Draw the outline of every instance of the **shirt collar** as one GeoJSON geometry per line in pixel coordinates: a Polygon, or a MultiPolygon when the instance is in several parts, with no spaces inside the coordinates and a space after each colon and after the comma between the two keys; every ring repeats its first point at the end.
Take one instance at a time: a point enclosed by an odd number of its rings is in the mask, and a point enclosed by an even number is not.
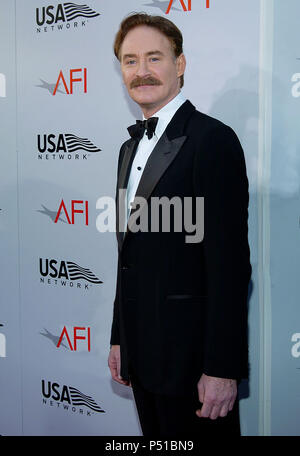
{"type": "MultiPolygon", "coordinates": [[[[175,97],[167,104],[162,108],[160,110],[153,114],[153,117],[158,117],[159,119],[156,127],[155,134],[157,137],[159,139],[165,130],[167,126],[176,112],[179,108],[186,100],[184,96],[180,91],[179,94],[175,97]]],[[[143,119],[145,120],[145,118],[143,115],[143,119]]]]}

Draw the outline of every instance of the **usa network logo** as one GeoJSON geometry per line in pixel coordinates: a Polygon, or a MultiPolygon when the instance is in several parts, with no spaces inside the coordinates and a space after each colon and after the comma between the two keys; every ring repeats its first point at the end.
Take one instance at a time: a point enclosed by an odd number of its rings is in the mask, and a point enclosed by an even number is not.
{"type": "Polygon", "coordinates": [[[77,389],[71,386],[61,385],[55,382],[47,381],[43,379],[42,382],[42,389],[43,403],[53,407],[65,409],[63,410],[67,411],[76,412],[83,415],[85,412],[86,416],[90,416],[95,413],[106,413],[95,401],[91,396],[88,396],[77,389]]]}
{"type": "Polygon", "coordinates": [[[91,284],[99,284],[103,283],[90,269],[82,267],[82,266],[72,261],[68,261],[45,258],[39,258],[39,262],[40,282],[49,285],[59,285],[65,287],[89,290],[88,289],[91,284]],[[83,286],[80,281],[88,282],[83,286]]]}
{"type": "Polygon", "coordinates": [[[68,2],[65,3],[60,3],[56,5],[50,5],[36,8],[36,24],[37,26],[36,31],[38,34],[43,33],[73,29],[85,28],[89,21],[101,15],[87,4],[79,4],[68,2]]]}
{"type": "Polygon", "coordinates": [[[52,133],[46,134],[37,134],[37,148],[38,154],[37,156],[39,160],[52,160],[69,161],[73,159],[78,160],[87,160],[92,155],[102,150],[99,148],[86,137],[80,137],[71,133],[62,133],[56,134],[52,133]]]}

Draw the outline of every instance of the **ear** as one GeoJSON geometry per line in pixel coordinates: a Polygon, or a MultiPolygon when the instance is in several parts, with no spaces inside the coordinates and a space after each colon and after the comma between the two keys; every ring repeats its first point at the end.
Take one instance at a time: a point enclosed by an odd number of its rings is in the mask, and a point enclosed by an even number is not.
{"type": "Polygon", "coordinates": [[[186,60],[184,55],[183,53],[179,55],[176,60],[177,72],[177,76],[179,77],[183,75],[185,71],[186,65],[186,60]]]}

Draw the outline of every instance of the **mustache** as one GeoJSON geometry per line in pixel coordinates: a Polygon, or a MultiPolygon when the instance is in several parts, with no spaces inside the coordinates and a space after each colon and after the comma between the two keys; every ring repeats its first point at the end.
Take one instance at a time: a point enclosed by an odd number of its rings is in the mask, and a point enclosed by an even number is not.
{"type": "Polygon", "coordinates": [[[144,78],[138,77],[133,80],[130,85],[130,88],[133,88],[138,87],[142,85],[162,85],[162,82],[159,80],[151,76],[150,76],[146,78],[144,78]]]}

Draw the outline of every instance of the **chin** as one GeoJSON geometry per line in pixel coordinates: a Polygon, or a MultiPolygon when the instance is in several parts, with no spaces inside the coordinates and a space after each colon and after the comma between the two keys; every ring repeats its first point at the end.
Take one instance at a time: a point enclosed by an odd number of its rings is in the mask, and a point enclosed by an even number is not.
{"type": "Polygon", "coordinates": [[[157,103],[157,100],[153,98],[143,97],[139,98],[137,97],[133,100],[140,105],[146,106],[149,105],[149,106],[154,105],[157,103]]]}
{"type": "Polygon", "coordinates": [[[151,105],[156,104],[159,100],[160,98],[157,93],[152,93],[156,91],[152,90],[151,89],[151,94],[149,89],[146,89],[147,90],[143,93],[133,90],[131,94],[132,99],[137,103],[143,105],[151,105]],[[148,93],[144,93],[147,91],[148,90],[148,93]]]}
{"type": "Polygon", "coordinates": [[[157,94],[153,95],[155,94],[133,94],[133,97],[132,97],[138,104],[149,105],[155,104],[159,102],[160,98],[160,97],[157,96],[157,94]]]}

